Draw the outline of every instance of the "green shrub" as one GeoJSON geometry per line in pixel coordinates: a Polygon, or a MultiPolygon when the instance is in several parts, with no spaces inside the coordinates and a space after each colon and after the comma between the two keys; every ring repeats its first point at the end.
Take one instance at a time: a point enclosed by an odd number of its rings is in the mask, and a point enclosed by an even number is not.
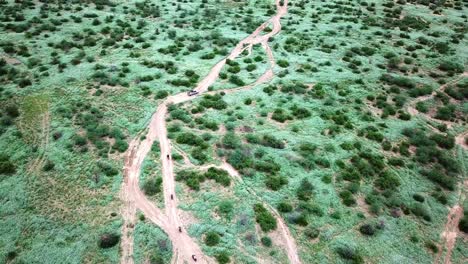
{"type": "Polygon", "coordinates": [[[155,99],[162,99],[166,98],[169,94],[168,92],[164,90],[161,90],[157,92],[155,96],[155,99]]]}
{"type": "Polygon", "coordinates": [[[413,199],[417,201],[422,203],[423,202],[425,201],[425,198],[420,194],[417,193],[413,195],[413,199]]]}
{"type": "Polygon", "coordinates": [[[351,261],[351,263],[356,264],[364,263],[363,257],[360,254],[356,249],[351,248],[347,246],[341,246],[336,249],[336,251],[341,258],[351,261]]]}
{"type": "Polygon", "coordinates": [[[4,155],[5,154],[0,154],[0,174],[9,175],[13,174],[16,172],[16,168],[14,164],[9,160],[8,156],[4,155]]]}
{"type": "Polygon", "coordinates": [[[234,205],[232,201],[228,200],[223,200],[225,201],[221,201],[218,206],[218,212],[222,215],[226,217],[226,216],[230,215],[233,211],[234,205]]]}
{"type": "Polygon", "coordinates": [[[286,177],[280,176],[268,176],[265,181],[265,185],[270,189],[276,191],[288,183],[288,181],[286,177]]]}
{"type": "Polygon", "coordinates": [[[16,104],[10,104],[5,107],[5,111],[7,115],[13,118],[17,118],[20,114],[19,110],[16,104]]]}
{"type": "Polygon", "coordinates": [[[376,231],[374,226],[370,224],[364,224],[360,226],[359,231],[364,235],[369,236],[373,236],[375,234],[375,230],[376,231]]]}
{"type": "Polygon", "coordinates": [[[50,171],[54,169],[55,165],[52,161],[48,160],[47,160],[43,167],[43,171],[50,171]]]}
{"type": "Polygon", "coordinates": [[[189,188],[196,191],[200,190],[200,182],[205,180],[204,179],[204,175],[196,172],[187,170],[183,170],[183,171],[178,172],[176,178],[177,181],[184,181],[189,188]]]}
{"type": "Polygon", "coordinates": [[[230,132],[230,131],[226,133],[222,140],[223,147],[227,149],[235,149],[241,146],[241,140],[234,132],[230,132]]]}
{"type": "Polygon", "coordinates": [[[162,178],[160,177],[156,178],[153,178],[146,180],[143,186],[143,190],[145,194],[151,196],[161,192],[162,188],[162,178]]]}
{"type": "Polygon", "coordinates": [[[98,162],[98,166],[101,171],[107,176],[114,176],[118,174],[119,172],[119,170],[118,170],[111,165],[107,163],[103,162],[98,162]]]}
{"type": "Polygon", "coordinates": [[[437,253],[439,250],[438,246],[432,241],[429,240],[425,242],[425,246],[430,249],[433,253],[437,253]]]}
{"type": "Polygon", "coordinates": [[[463,72],[463,65],[457,62],[451,61],[445,61],[441,63],[440,62],[439,69],[443,71],[454,72],[463,72]]]}
{"type": "Polygon", "coordinates": [[[283,201],[278,204],[277,208],[280,212],[285,213],[291,212],[293,209],[292,205],[289,203],[285,201],[283,201]]]}
{"type": "Polygon", "coordinates": [[[468,214],[465,213],[464,217],[461,219],[458,226],[461,231],[467,234],[468,234],[468,214]]]}
{"type": "Polygon", "coordinates": [[[190,132],[182,132],[184,133],[180,133],[176,138],[176,142],[180,144],[185,144],[189,145],[202,147],[204,149],[208,147],[207,145],[201,137],[190,132]]]}
{"type": "Polygon", "coordinates": [[[287,68],[289,66],[289,62],[285,60],[278,60],[277,62],[278,66],[282,67],[283,68],[287,68]]]}
{"type": "Polygon", "coordinates": [[[118,234],[114,233],[106,233],[102,234],[98,243],[99,247],[102,248],[110,248],[114,246],[119,243],[120,239],[120,237],[118,234]]]}
{"type": "Polygon", "coordinates": [[[258,203],[254,205],[254,209],[256,221],[264,232],[268,232],[277,228],[277,224],[276,220],[272,215],[262,204],[258,203]]]}
{"type": "Polygon", "coordinates": [[[351,206],[356,204],[356,201],[352,195],[352,193],[350,191],[346,190],[339,192],[339,196],[341,197],[343,204],[347,206],[351,206]]]}
{"type": "Polygon", "coordinates": [[[310,239],[314,239],[318,237],[320,234],[320,230],[314,227],[310,226],[306,229],[305,229],[304,233],[306,237],[310,239]]]}
{"type": "Polygon", "coordinates": [[[260,144],[265,146],[273,148],[282,149],[286,146],[285,145],[283,141],[276,138],[272,135],[264,134],[266,135],[263,135],[260,141],[260,144]]]}
{"type": "Polygon", "coordinates": [[[269,236],[265,236],[261,238],[261,242],[263,246],[264,245],[266,247],[270,247],[272,246],[272,242],[271,238],[267,237],[269,236]]]}
{"type": "Polygon", "coordinates": [[[449,120],[455,117],[455,114],[456,106],[452,104],[449,104],[449,105],[438,108],[436,113],[435,118],[442,120],[449,120]]]}
{"type": "Polygon", "coordinates": [[[307,226],[308,224],[308,222],[306,214],[302,213],[298,214],[293,214],[289,216],[289,221],[295,224],[302,226],[307,226]]]}
{"type": "Polygon", "coordinates": [[[231,181],[230,177],[228,172],[222,169],[219,169],[214,167],[210,167],[206,173],[204,175],[205,178],[212,179],[224,186],[226,187],[230,185],[231,181]]]}
{"type": "Polygon", "coordinates": [[[126,151],[128,148],[128,144],[127,142],[123,140],[117,139],[114,144],[113,147],[115,149],[122,153],[126,151]]]}
{"type": "Polygon", "coordinates": [[[214,246],[218,244],[220,241],[220,237],[217,232],[212,231],[208,231],[210,232],[206,233],[205,238],[204,240],[206,245],[210,246],[214,246]]]}
{"type": "Polygon", "coordinates": [[[244,86],[245,84],[245,82],[236,75],[231,75],[229,78],[229,82],[238,86],[244,86]]]}
{"type": "Polygon", "coordinates": [[[230,259],[228,253],[225,251],[223,251],[215,255],[216,260],[221,264],[225,264],[230,262],[230,259]]]}
{"type": "Polygon", "coordinates": [[[311,199],[313,195],[313,192],[315,188],[305,177],[301,182],[300,185],[297,190],[296,193],[299,200],[307,201],[311,199]]]}
{"type": "Polygon", "coordinates": [[[387,170],[380,174],[382,175],[375,181],[376,186],[383,190],[391,190],[395,189],[400,185],[400,181],[398,177],[393,173],[388,170],[387,170]]]}
{"type": "Polygon", "coordinates": [[[276,108],[273,113],[271,118],[276,121],[282,123],[283,123],[288,120],[291,119],[289,115],[282,109],[280,108],[276,108]]]}
{"type": "Polygon", "coordinates": [[[150,256],[150,264],[165,264],[163,257],[159,254],[157,253],[155,253],[150,256]]]}
{"type": "Polygon", "coordinates": [[[430,222],[432,220],[430,215],[428,209],[421,204],[419,203],[415,203],[411,206],[410,211],[416,216],[421,217],[425,220],[430,222]]]}

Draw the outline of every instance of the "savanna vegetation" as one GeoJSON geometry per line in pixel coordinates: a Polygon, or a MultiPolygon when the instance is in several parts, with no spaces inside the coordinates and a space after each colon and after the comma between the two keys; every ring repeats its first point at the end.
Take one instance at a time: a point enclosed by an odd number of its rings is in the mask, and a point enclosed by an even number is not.
{"type": "MultiPolygon", "coordinates": [[[[441,235],[449,209],[458,203],[466,209],[458,195],[467,174],[467,138],[459,138],[467,129],[467,101],[468,94],[466,25],[468,21],[466,1],[377,0],[347,1],[334,0],[318,1],[289,0],[288,14],[281,20],[283,30],[268,43],[277,62],[271,82],[228,94],[220,91],[253,83],[269,66],[268,55],[258,44],[234,60],[228,60],[210,91],[187,103],[169,106],[167,119],[169,136],[174,147],[172,157],[176,162],[177,192],[181,207],[194,222],[186,229],[207,254],[220,263],[287,262],[285,253],[278,241],[276,211],[286,224],[295,240],[303,263],[432,263],[439,250],[447,254],[441,235]],[[226,160],[239,174],[241,181],[217,166],[226,160]],[[182,154],[186,154],[192,166],[186,165],[182,154]]],[[[121,202],[119,197],[125,153],[131,140],[140,135],[157,106],[167,97],[191,89],[239,42],[275,13],[274,0],[239,1],[207,0],[173,1],[138,0],[60,1],[6,1],[0,1],[0,216],[0,263],[116,263],[120,261],[121,202]]],[[[140,215],[135,226],[135,263],[169,263],[172,256],[172,245],[166,234],[140,215]]],[[[144,163],[140,178],[141,189],[159,207],[164,207],[159,159],[160,150],[156,141],[144,163]]],[[[467,246],[458,239],[452,254],[452,263],[463,263],[467,246]]],[[[467,209],[457,226],[459,235],[468,232],[467,209]]]]}

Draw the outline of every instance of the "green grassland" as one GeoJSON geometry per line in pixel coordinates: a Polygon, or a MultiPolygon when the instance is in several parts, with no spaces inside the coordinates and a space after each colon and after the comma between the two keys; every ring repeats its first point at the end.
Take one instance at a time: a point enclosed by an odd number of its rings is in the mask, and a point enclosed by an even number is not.
{"type": "MultiPolygon", "coordinates": [[[[269,263],[287,263],[285,252],[276,243],[277,231],[265,228],[256,204],[265,203],[277,209],[285,220],[299,247],[299,255],[303,263],[432,263],[439,250],[445,251],[441,237],[449,208],[458,202],[458,194],[467,173],[467,151],[454,143],[454,137],[467,130],[468,107],[467,102],[468,77],[461,76],[466,70],[468,55],[466,32],[467,3],[459,0],[430,2],[417,0],[319,1],[290,0],[288,13],[282,20],[283,29],[269,42],[277,62],[272,82],[234,93],[201,96],[190,102],[169,107],[168,134],[175,146],[172,157],[176,159],[177,189],[181,209],[197,221],[187,229],[209,256],[216,256],[221,264],[226,255],[232,263],[255,263],[260,257],[269,263]],[[180,151],[186,152],[194,165],[218,164],[224,158],[241,173],[243,183],[207,174],[184,165],[180,151]],[[420,114],[410,116],[408,108],[415,99],[431,93],[448,82],[447,88],[415,106],[420,114]]],[[[101,248],[99,242],[103,234],[120,234],[121,224],[119,192],[122,181],[123,155],[132,139],[145,128],[152,114],[165,97],[190,89],[241,40],[275,13],[273,0],[102,1],[56,1],[52,2],[0,0],[0,259],[0,263],[119,263],[119,247],[101,248]]],[[[268,68],[267,56],[261,47],[255,46],[249,56],[246,52],[223,68],[220,77],[210,90],[216,91],[252,83],[268,68]]],[[[134,232],[136,263],[170,263],[172,244],[163,232],[140,216],[134,232]]],[[[141,187],[159,207],[163,207],[158,147],[156,143],[145,161],[140,178],[141,187]]],[[[451,263],[464,263],[468,249],[464,237],[458,237],[451,263]]]]}

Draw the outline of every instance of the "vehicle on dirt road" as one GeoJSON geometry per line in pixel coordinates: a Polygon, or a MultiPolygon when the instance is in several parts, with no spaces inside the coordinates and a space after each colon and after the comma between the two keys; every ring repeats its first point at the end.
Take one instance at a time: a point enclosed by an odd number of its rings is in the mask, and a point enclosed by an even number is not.
{"type": "Polygon", "coordinates": [[[199,94],[199,92],[194,90],[191,90],[187,92],[187,95],[190,96],[194,96],[199,94]]]}

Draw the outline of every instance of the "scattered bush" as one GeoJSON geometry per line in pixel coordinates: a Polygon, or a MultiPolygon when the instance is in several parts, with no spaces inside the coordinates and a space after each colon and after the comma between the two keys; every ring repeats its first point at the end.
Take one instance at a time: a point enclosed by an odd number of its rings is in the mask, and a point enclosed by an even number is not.
{"type": "Polygon", "coordinates": [[[14,164],[9,160],[8,156],[4,155],[5,154],[0,154],[0,174],[9,175],[13,174],[16,172],[16,168],[14,164]]]}
{"type": "Polygon", "coordinates": [[[216,260],[221,264],[225,264],[230,262],[230,259],[228,253],[224,251],[221,252],[215,255],[216,260]]]}
{"type": "Polygon", "coordinates": [[[421,204],[419,203],[415,203],[411,206],[410,211],[416,216],[421,217],[425,220],[430,222],[432,220],[428,209],[421,204]]]}
{"type": "Polygon", "coordinates": [[[206,245],[210,246],[214,246],[218,244],[220,241],[220,237],[217,232],[212,231],[208,231],[210,232],[206,233],[205,238],[204,240],[206,245]]]}
{"type": "Polygon", "coordinates": [[[162,178],[160,177],[157,178],[153,178],[146,180],[143,186],[143,191],[144,189],[145,194],[151,196],[161,192],[162,188],[162,178]]]}
{"type": "Polygon", "coordinates": [[[265,236],[261,238],[261,242],[263,246],[264,245],[266,247],[270,247],[272,246],[272,242],[271,238],[267,237],[269,236],[265,236]]]}
{"type": "Polygon", "coordinates": [[[310,239],[313,239],[317,238],[320,234],[320,230],[314,227],[307,227],[309,228],[305,229],[304,233],[306,237],[310,239]]]}
{"type": "Polygon", "coordinates": [[[351,261],[354,264],[364,263],[364,261],[362,257],[358,251],[354,249],[347,246],[341,246],[336,249],[336,251],[341,258],[351,261]]]}
{"type": "Polygon", "coordinates": [[[280,212],[285,213],[291,212],[293,209],[292,205],[289,203],[285,201],[283,201],[278,204],[277,208],[280,212]]]}
{"type": "Polygon", "coordinates": [[[277,228],[277,224],[276,220],[272,215],[262,204],[258,203],[254,205],[254,209],[256,221],[264,232],[268,232],[277,228]]]}
{"type": "Polygon", "coordinates": [[[369,236],[373,236],[375,234],[375,230],[376,231],[374,226],[370,224],[364,224],[360,226],[359,231],[364,235],[369,236]]]}
{"type": "Polygon", "coordinates": [[[422,203],[423,202],[425,201],[425,198],[420,194],[417,193],[413,195],[413,199],[417,201],[422,203]]]}
{"type": "Polygon", "coordinates": [[[301,181],[300,185],[297,190],[296,193],[299,200],[307,201],[311,199],[313,195],[314,186],[305,178],[301,181]]]}
{"type": "Polygon", "coordinates": [[[114,246],[119,243],[120,239],[120,237],[118,234],[114,233],[105,233],[102,235],[101,236],[98,244],[100,248],[110,248],[114,246]]]}
{"type": "Polygon", "coordinates": [[[462,219],[461,219],[458,226],[461,231],[467,234],[468,234],[468,215],[466,212],[464,216],[462,219]]]}

